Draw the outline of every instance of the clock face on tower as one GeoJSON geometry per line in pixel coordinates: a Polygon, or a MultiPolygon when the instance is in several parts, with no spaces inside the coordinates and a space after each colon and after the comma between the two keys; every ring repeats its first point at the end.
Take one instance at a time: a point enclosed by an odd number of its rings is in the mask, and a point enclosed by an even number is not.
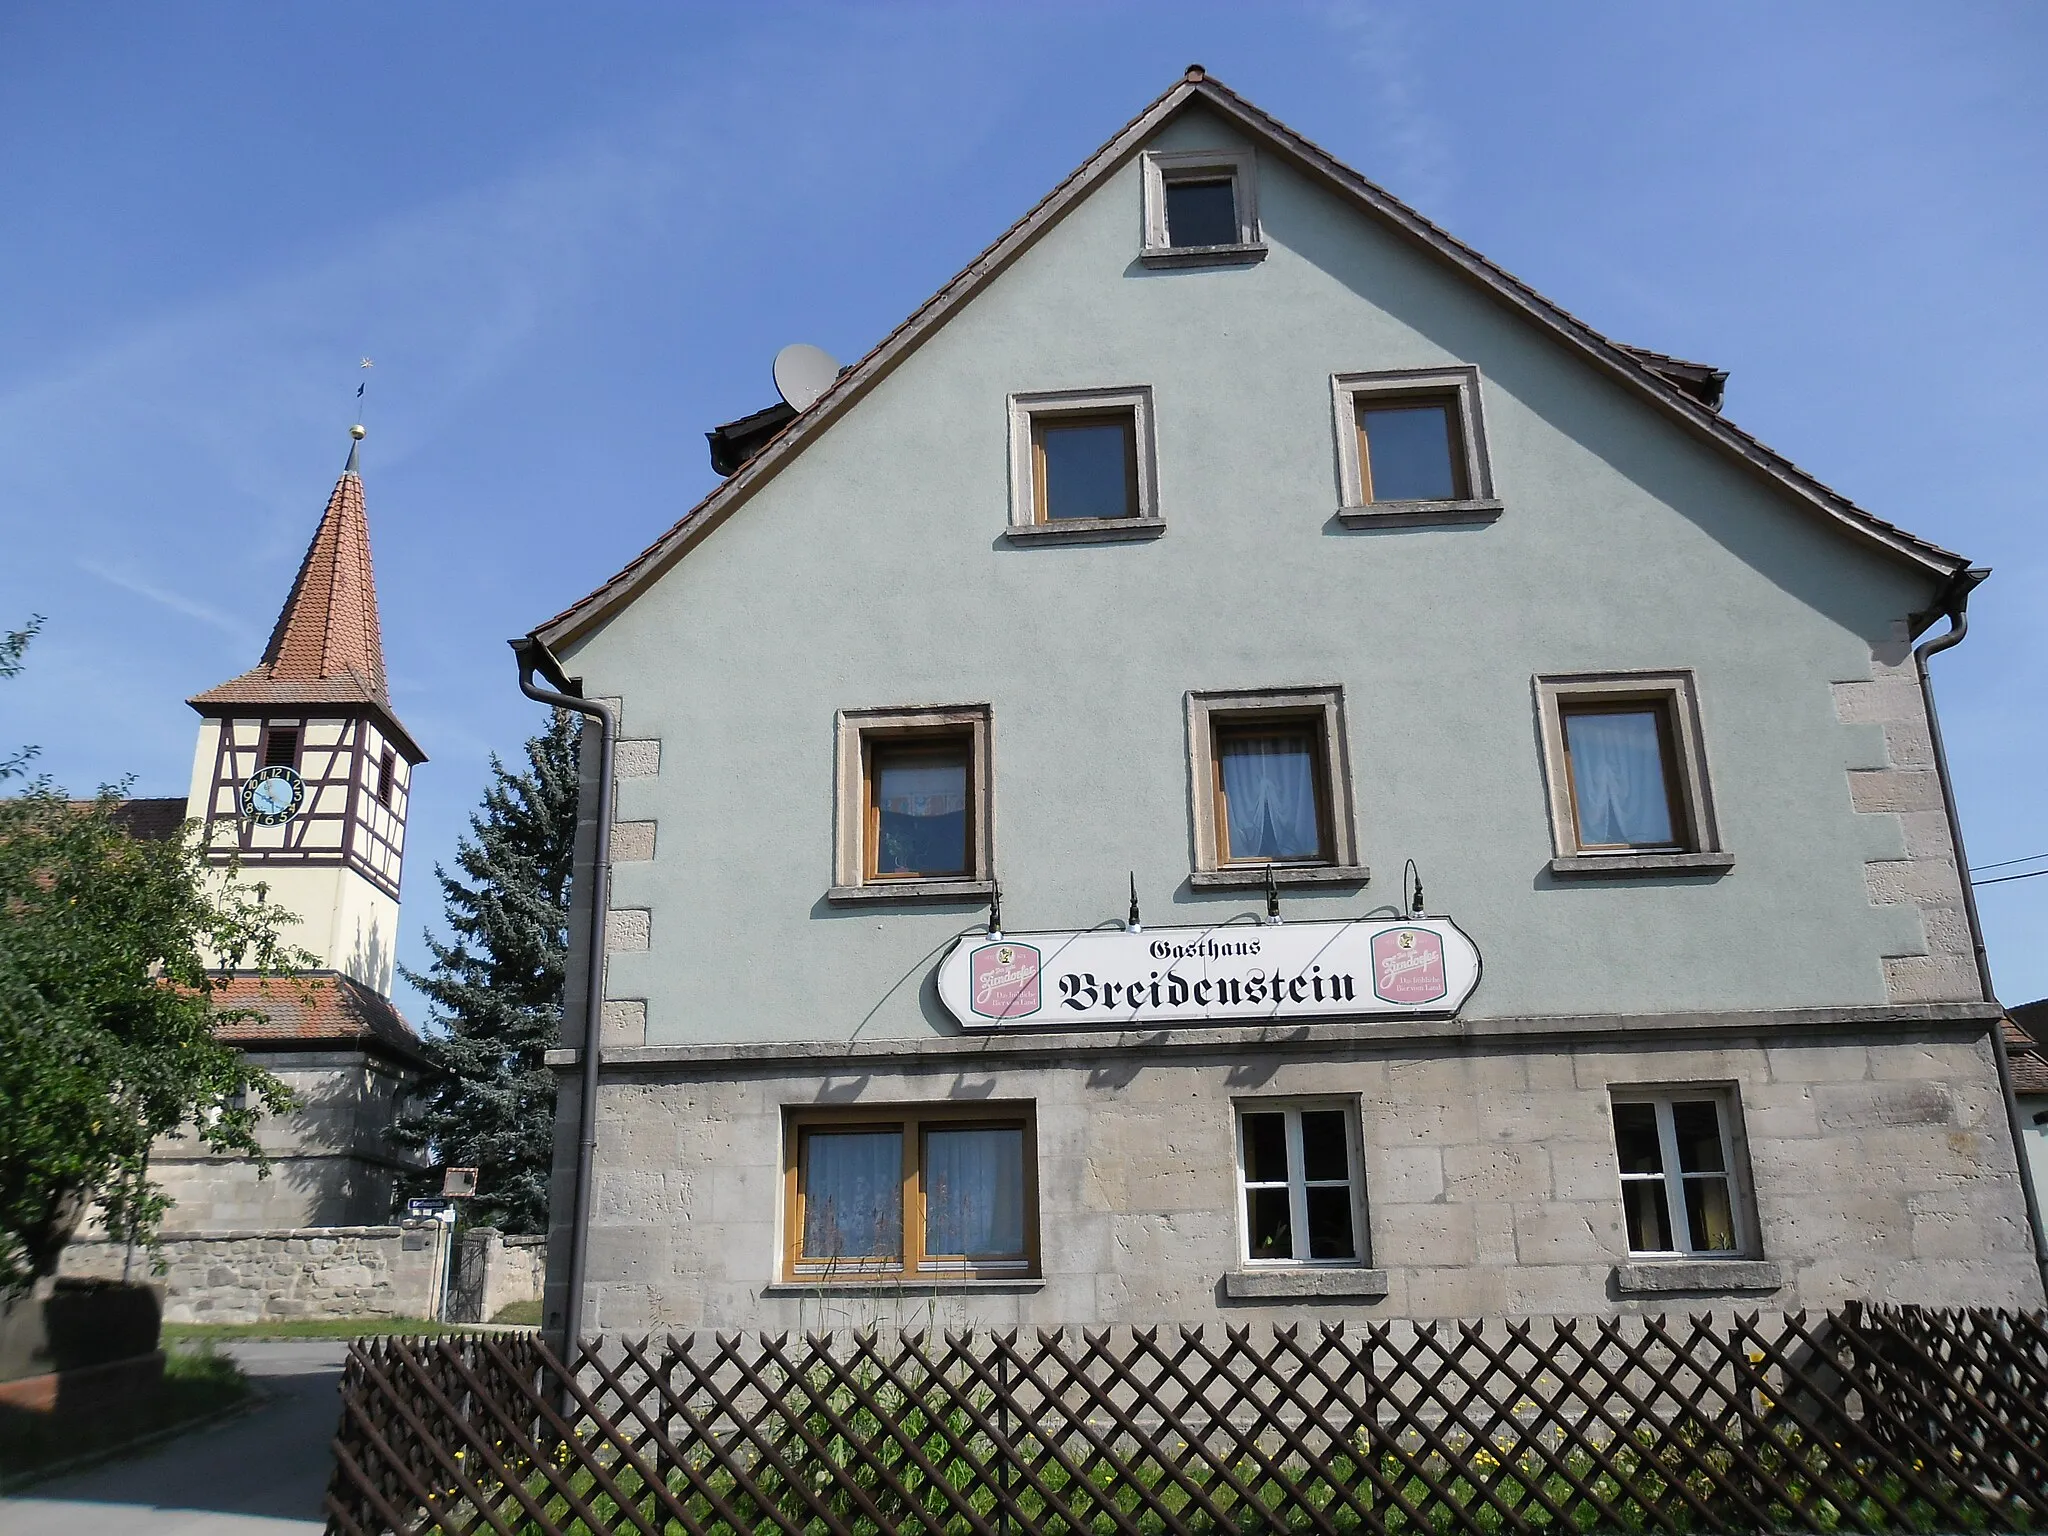
{"type": "Polygon", "coordinates": [[[304,782],[295,770],[287,766],[271,766],[260,769],[242,783],[239,795],[240,808],[245,818],[258,824],[277,825],[288,821],[301,810],[305,796],[304,782]]]}

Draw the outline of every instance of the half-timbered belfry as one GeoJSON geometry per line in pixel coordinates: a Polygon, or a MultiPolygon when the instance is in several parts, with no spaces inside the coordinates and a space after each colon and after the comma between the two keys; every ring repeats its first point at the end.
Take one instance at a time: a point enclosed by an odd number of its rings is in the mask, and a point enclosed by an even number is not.
{"type": "Polygon", "coordinates": [[[187,1140],[152,1159],[179,1206],[171,1225],[189,1231],[365,1224],[387,1220],[400,1159],[386,1134],[421,1059],[418,1037],[392,1002],[404,837],[412,770],[426,757],[394,714],[388,693],[359,459],[359,428],[261,659],[254,668],[188,700],[202,717],[186,811],[224,860],[238,856],[241,878],[299,917],[287,937],[316,960],[307,988],[263,986],[255,976],[231,978],[224,1001],[264,1011],[265,1020],[224,1026],[223,1034],[294,1088],[302,1108],[263,1127],[275,1176],[261,1181],[246,1160],[209,1157],[187,1140]]]}
{"type": "Polygon", "coordinates": [[[300,915],[295,941],[330,967],[385,995],[391,988],[410,772],[425,757],[392,712],[385,671],[357,445],[353,445],[258,666],[189,700],[204,718],[195,757],[188,816],[209,825],[215,845],[236,847],[246,878],[264,881],[273,898],[300,915]]]}

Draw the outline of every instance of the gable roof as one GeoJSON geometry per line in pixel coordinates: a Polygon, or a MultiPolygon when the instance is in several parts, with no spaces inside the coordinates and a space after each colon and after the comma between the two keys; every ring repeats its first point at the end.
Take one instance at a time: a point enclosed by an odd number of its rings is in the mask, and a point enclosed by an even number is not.
{"type": "Polygon", "coordinates": [[[370,707],[391,725],[418,762],[424,760],[391,713],[365,504],[356,444],[353,444],[257,667],[187,700],[207,715],[246,705],[285,706],[357,705],[370,707]]]}
{"type": "Polygon", "coordinates": [[[1717,414],[1719,370],[1615,343],[1277,120],[1213,79],[1196,65],[854,365],[756,454],[606,583],[530,632],[546,650],[581,636],[627,603],[771,479],[817,435],[842,415],[1184,108],[1204,107],[1323,187],[1348,201],[1540,328],[1649,404],[1786,492],[1837,528],[1942,582],[1958,578],[1969,566],[1964,558],[1872,515],[1717,414]]]}

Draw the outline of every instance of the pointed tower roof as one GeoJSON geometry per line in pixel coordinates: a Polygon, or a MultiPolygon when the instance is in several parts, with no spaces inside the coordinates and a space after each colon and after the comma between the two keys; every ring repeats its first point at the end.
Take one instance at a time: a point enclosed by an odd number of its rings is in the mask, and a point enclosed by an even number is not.
{"type": "Polygon", "coordinates": [[[202,713],[215,714],[245,706],[367,705],[394,725],[387,683],[357,441],[335,485],[258,666],[187,701],[202,713]]]}

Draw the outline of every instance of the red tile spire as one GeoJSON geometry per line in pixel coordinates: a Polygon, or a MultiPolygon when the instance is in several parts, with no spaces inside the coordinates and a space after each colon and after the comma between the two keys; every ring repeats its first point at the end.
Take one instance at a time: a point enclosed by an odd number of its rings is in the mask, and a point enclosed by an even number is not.
{"type": "MultiPolygon", "coordinates": [[[[248,703],[281,704],[369,702],[390,710],[362,483],[358,469],[358,443],[352,443],[348,461],[334,488],[257,668],[192,698],[194,706],[248,703]]],[[[360,426],[351,433],[360,440],[360,426]]]]}

